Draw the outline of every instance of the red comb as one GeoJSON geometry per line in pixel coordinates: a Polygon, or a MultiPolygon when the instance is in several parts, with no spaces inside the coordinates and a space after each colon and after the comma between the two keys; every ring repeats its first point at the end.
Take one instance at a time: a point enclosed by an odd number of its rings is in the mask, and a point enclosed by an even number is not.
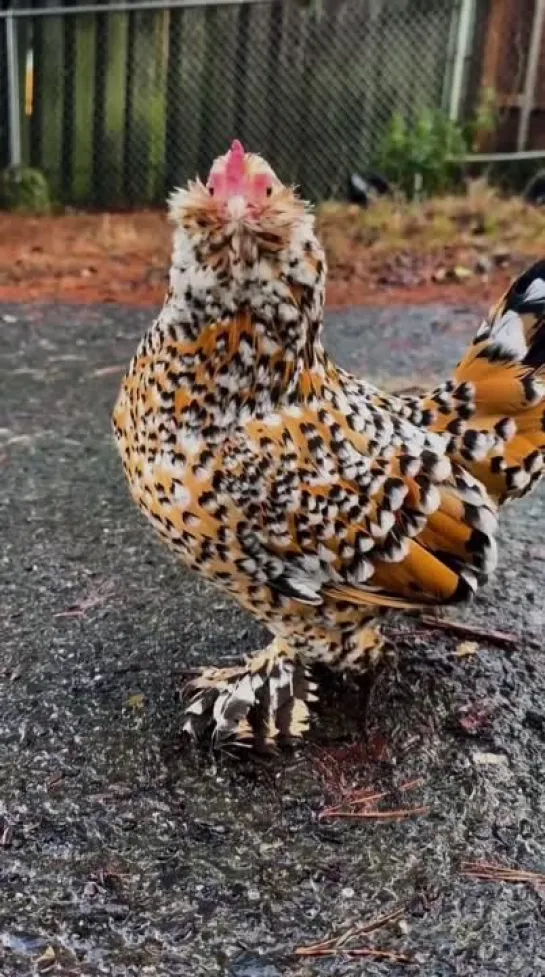
{"type": "Polygon", "coordinates": [[[234,140],[229,151],[226,164],[225,175],[231,193],[235,193],[240,190],[246,175],[244,161],[245,163],[245,151],[242,143],[238,140],[234,140]]]}

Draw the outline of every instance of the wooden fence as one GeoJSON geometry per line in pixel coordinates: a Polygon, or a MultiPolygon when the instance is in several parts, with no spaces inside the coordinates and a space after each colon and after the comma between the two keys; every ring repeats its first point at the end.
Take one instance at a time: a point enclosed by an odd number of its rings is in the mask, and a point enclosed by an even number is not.
{"type": "Polygon", "coordinates": [[[481,138],[478,149],[483,152],[509,152],[545,149],[545,0],[478,0],[477,9],[479,21],[476,41],[473,54],[473,67],[468,88],[468,104],[474,104],[480,91],[487,90],[494,93],[499,119],[497,128],[481,138]]]}

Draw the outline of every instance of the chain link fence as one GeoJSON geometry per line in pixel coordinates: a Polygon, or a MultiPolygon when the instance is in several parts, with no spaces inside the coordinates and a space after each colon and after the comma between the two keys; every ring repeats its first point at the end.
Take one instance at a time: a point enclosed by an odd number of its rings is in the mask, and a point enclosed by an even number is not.
{"type": "MultiPolygon", "coordinates": [[[[205,174],[212,160],[237,136],[250,149],[265,154],[283,179],[297,183],[314,200],[344,195],[348,174],[371,166],[374,152],[395,109],[412,119],[423,107],[448,106],[461,3],[451,0],[250,0],[242,2],[195,0],[182,5],[119,4],[18,12],[14,19],[19,88],[21,161],[45,172],[56,199],[75,206],[116,207],[160,203],[170,189],[198,173],[205,174]]],[[[8,90],[5,51],[0,50],[0,164],[8,164],[8,90]]]]}

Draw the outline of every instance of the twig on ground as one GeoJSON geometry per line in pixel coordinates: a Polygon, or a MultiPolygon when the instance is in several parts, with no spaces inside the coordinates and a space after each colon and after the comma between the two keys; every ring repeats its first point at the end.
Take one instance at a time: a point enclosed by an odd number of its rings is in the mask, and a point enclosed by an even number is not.
{"type": "Polygon", "coordinates": [[[519,646],[520,640],[517,636],[511,633],[499,631],[494,629],[486,629],[477,627],[432,616],[424,615],[417,620],[427,628],[450,632],[461,637],[477,640],[488,641],[495,644],[504,645],[511,647],[519,646]]]}

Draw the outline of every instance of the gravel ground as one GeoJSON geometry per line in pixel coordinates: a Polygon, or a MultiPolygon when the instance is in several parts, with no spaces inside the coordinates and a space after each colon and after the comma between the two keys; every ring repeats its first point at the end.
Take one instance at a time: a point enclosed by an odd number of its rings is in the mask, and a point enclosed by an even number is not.
{"type": "MultiPolygon", "coordinates": [[[[403,965],[345,959],[309,960],[294,956],[294,949],[403,904],[406,924],[376,933],[375,945],[412,955],[423,977],[545,975],[545,887],[470,880],[460,872],[463,861],[480,859],[545,872],[544,778],[545,672],[541,651],[545,562],[543,489],[504,514],[501,567],[494,581],[460,617],[472,624],[507,629],[517,635],[517,645],[505,649],[482,640],[476,654],[456,655],[459,638],[397,622],[397,659],[379,678],[369,712],[369,750],[365,757],[356,696],[333,689],[317,715],[308,743],[297,752],[271,759],[218,759],[190,750],[181,737],[178,692],[185,668],[226,659],[259,646],[262,637],[249,618],[177,565],[155,540],[127,496],[109,431],[109,415],[121,374],[150,313],[123,307],[0,306],[0,514],[2,610],[0,656],[0,974],[120,975],[258,977],[401,974],[403,965]],[[429,813],[400,822],[318,820],[319,811],[342,789],[343,782],[394,790],[387,805],[427,804],[429,813]],[[423,785],[406,796],[395,789],[416,776],[423,785]]],[[[453,364],[476,324],[473,310],[428,307],[352,310],[329,315],[328,345],[345,365],[396,385],[433,378],[453,364]]]]}

